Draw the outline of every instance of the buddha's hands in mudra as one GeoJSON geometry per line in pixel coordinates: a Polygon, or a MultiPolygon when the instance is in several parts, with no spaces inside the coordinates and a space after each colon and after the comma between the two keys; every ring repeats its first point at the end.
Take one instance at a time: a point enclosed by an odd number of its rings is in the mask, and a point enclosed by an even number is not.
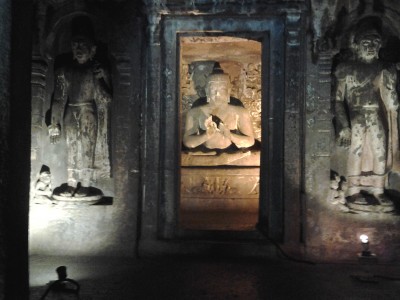
{"type": "Polygon", "coordinates": [[[213,121],[213,116],[211,115],[205,120],[206,133],[209,139],[217,135],[221,138],[226,138],[230,139],[231,135],[230,131],[225,125],[222,121],[219,121],[219,124],[213,121]]]}
{"type": "Polygon", "coordinates": [[[48,130],[50,138],[50,143],[52,144],[56,144],[60,141],[60,137],[61,133],[60,126],[56,124],[52,124],[48,126],[48,130]]]}
{"type": "Polygon", "coordinates": [[[224,137],[230,140],[231,140],[231,133],[228,127],[226,127],[224,123],[221,122],[218,127],[218,129],[223,136],[224,137]]]}
{"type": "Polygon", "coordinates": [[[208,138],[210,138],[214,135],[215,135],[218,130],[217,124],[212,120],[212,116],[211,115],[205,120],[204,124],[206,128],[206,133],[208,138]]]}

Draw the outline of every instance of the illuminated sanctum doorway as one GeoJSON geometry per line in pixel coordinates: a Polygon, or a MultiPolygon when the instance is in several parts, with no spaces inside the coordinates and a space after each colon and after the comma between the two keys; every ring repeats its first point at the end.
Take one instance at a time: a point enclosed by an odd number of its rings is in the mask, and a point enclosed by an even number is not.
{"type": "Polygon", "coordinates": [[[183,35],[179,37],[180,48],[180,107],[182,146],[180,161],[180,177],[181,181],[179,209],[179,228],[194,230],[227,230],[244,231],[255,230],[259,213],[259,194],[261,139],[261,101],[262,97],[261,78],[261,42],[236,36],[220,35],[205,36],[183,35]]]}
{"type": "MultiPolygon", "coordinates": [[[[161,53],[160,88],[160,110],[155,112],[160,114],[159,164],[160,172],[160,191],[158,195],[157,228],[159,238],[167,239],[182,238],[262,238],[266,235],[280,240],[283,230],[283,172],[284,126],[285,72],[284,68],[285,56],[285,19],[280,17],[258,18],[238,18],[212,17],[191,18],[166,16],[162,19],[160,35],[161,53]],[[228,104],[223,108],[211,106],[212,102],[207,95],[207,84],[217,68],[220,76],[229,78],[228,104]],[[212,142],[202,141],[198,143],[192,141],[211,134],[207,127],[212,127],[221,135],[212,142]],[[241,141],[227,142],[228,136],[239,137],[241,141]],[[250,137],[250,145],[244,137],[250,137]]],[[[146,147],[148,155],[152,153],[152,149],[146,147]]],[[[217,92],[209,87],[210,95],[217,92]]],[[[153,113],[153,106],[149,106],[149,113],[153,113]]]]}

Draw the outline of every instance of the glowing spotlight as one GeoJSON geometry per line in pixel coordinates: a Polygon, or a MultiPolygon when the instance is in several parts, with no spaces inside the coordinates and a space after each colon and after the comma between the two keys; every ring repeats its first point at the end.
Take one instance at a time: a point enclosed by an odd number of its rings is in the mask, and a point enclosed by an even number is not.
{"type": "Polygon", "coordinates": [[[362,244],[363,250],[361,254],[361,256],[365,257],[369,257],[373,255],[369,249],[369,237],[365,234],[361,234],[359,238],[362,244]]]}
{"type": "Polygon", "coordinates": [[[362,243],[363,244],[367,244],[369,241],[369,239],[367,235],[363,234],[361,236],[360,234],[360,239],[362,243]]]}

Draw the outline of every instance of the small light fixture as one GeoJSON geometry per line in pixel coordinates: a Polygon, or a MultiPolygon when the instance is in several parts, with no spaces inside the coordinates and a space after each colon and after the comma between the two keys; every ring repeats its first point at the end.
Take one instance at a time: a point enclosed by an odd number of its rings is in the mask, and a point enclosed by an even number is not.
{"type": "Polygon", "coordinates": [[[369,252],[369,239],[367,235],[365,234],[363,234],[359,237],[363,247],[363,252],[362,250],[361,256],[366,257],[370,257],[372,255],[371,252],[370,250],[369,252]]]}
{"type": "Polygon", "coordinates": [[[369,250],[369,239],[368,235],[362,233],[359,237],[359,241],[360,240],[362,245],[362,249],[363,249],[361,253],[358,253],[358,262],[360,263],[362,273],[353,275],[351,276],[358,280],[364,282],[372,282],[376,283],[378,281],[377,280],[371,272],[371,265],[376,264],[378,260],[376,255],[369,250]]]}

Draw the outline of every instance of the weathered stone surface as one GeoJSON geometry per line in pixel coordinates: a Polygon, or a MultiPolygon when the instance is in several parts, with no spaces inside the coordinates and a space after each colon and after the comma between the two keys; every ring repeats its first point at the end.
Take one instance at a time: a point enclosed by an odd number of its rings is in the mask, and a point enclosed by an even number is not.
{"type": "MultiPolygon", "coordinates": [[[[308,75],[307,96],[306,149],[306,171],[305,176],[307,201],[305,202],[307,254],[314,259],[331,261],[356,260],[361,249],[359,235],[365,233],[373,238],[373,252],[377,254],[379,261],[389,261],[394,259],[398,250],[398,239],[396,226],[398,226],[398,181],[396,172],[390,172],[385,187],[385,195],[390,197],[394,205],[379,205],[375,197],[367,194],[373,192],[373,187],[379,183],[371,173],[366,173],[355,179],[364,185],[366,203],[361,203],[360,199],[346,199],[345,195],[346,187],[341,186],[347,183],[343,175],[346,174],[348,150],[335,144],[339,130],[335,131],[333,125],[338,125],[337,120],[332,122],[330,117],[331,101],[331,79],[332,71],[341,61],[345,64],[357,64],[350,54],[350,35],[353,25],[363,18],[372,15],[383,13],[382,18],[369,18],[370,24],[381,24],[383,29],[382,33],[386,36],[391,36],[394,32],[398,32],[398,22],[390,24],[391,14],[395,5],[398,12],[398,4],[383,0],[381,8],[385,13],[376,6],[372,7],[372,2],[366,2],[364,7],[357,1],[345,4],[348,15],[342,20],[339,15],[344,11],[335,10],[334,6],[327,7],[329,1],[322,1],[320,7],[312,9],[314,14],[324,15],[322,24],[323,35],[329,31],[329,24],[336,25],[338,30],[335,34],[323,36],[316,44],[318,55],[318,61],[315,56],[309,58],[318,64],[308,63],[308,75]],[[343,176],[337,181],[329,173],[328,168],[343,176]],[[340,53],[335,57],[334,56],[341,47],[340,53]]],[[[391,62],[387,56],[382,56],[396,48],[386,43],[382,52],[381,60],[388,60],[388,66],[391,62]]],[[[358,74],[366,77],[368,73],[367,68],[358,74]]],[[[379,88],[379,83],[375,82],[374,87],[379,88]]],[[[355,77],[353,83],[362,77],[355,77]]],[[[370,95],[362,99],[368,101],[370,95]]],[[[312,6],[318,3],[314,0],[312,6]]],[[[314,18],[314,23],[319,20],[314,18]]]]}
{"type": "Polygon", "coordinates": [[[95,37],[90,19],[83,17],[77,17],[72,20],[71,31],[72,60],[67,61],[54,71],[54,92],[51,115],[51,123],[49,127],[49,133],[51,144],[58,143],[61,133],[59,124],[63,124],[62,132],[66,139],[67,149],[67,158],[68,186],[60,192],[59,196],[74,196],[83,197],[89,194],[89,188],[97,178],[110,178],[110,172],[109,129],[111,94],[111,79],[107,68],[95,58],[97,47],[94,41],[95,37]]]}
{"type": "MultiPolygon", "coordinates": [[[[3,214],[4,209],[7,204],[6,200],[9,168],[8,168],[7,163],[9,152],[9,140],[3,137],[8,136],[10,128],[9,125],[9,109],[10,101],[9,97],[10,89],[9,85],[10,75],[10,60],[9,62],[10,52],[11,24],[11,1],[3,1],[0,7],[0,17],[2,21],[2,26],[0,26],[0,39],[2,40],[2,44],[0,48],[0,134],[3,138],[0,139],[0,191],[1,198],[0,205],[0,210],[3,214]]],[[[5,266],[7,258],[4,254],[0,258],[0,299],[4,299],[5,277],[6,268],[5,266]]],[[[0,253],[6,253],[6,243],[5,234],[7,229],[7,225],[3,218],[0,219],[0,253]]]]}
{"type": "Polygon", "coordinates": [[[247,150],[249,151],[234,153],[225,153],[217,154],[213,152],[209,153],[198,152],[194,153],[189,152],[181,154],[181,167],[192,166],[218,166],[222,165],[227,166],[227,165],[234,166],[260,166],[260,151],[255,151],[247,150]]]}
{"type": "MultiPolygon", "coordinates": [[[[101,178],[97,176],[94,186],[100,188],[106,197],[101,200],[100,205],[91,205],[95,200],[86,197],[84,206],[59,199],[56,205],[50,203],[31,204],[30,241],[31,254],[90,255],[135,255],[135,237],[138,212],[141,202],[139,198],[140,176],[138,172],[140,164],[140,141],[141,103],[144,77],[141,70],[143,33],[141,23],[143,19],[137,16],[134,3],[121,3],[115,7],[115,3],[107,3],[100,7],[96,5],[79,1],[74,5],[66,4],[61,6],[54,2],[44,2],[39,3],[37,20],[40,31],[35,49],[41,49],[51,57],[70,51],[70,21],[76,16],[87,15],[93,22],[98,40],[97,51],[102,63],[109,62],[112,73],[113,103],[109,106],[113,112],[110,119],[108,136],[110,141],[111,178],[101,178]],[[61,241],[56,236],[61,234],[66,233],[66,239],[61,241]],[[43,228],[57,224],[52,230],[44,231],[43,228]],[[54,40],[54,36],[58,36],[59,40],[54,40]]],[[[39,164],[33,170],[33,184],[37,179],[41,165],[47,165],[51,170],[53,188],[59,186],[67,181],[67,158],[66,151],[67,145],[65,139],[56,145],[50,145],[48,134],[43,130],[41,134],[41,151],[47,155],[37,157],[39,164]]],[[[49,69],[46,74],[46,94],[41,122],[46,123],[46,111],[50,106],[51,96],[53,88],[53,69],[61,64],[55,63],[43,54],[42,59],[48,62],[49,69]]],[[[77,200],[75,196],[68,200],[77,200]]],[[[37,79],[33,84],[38,84],[37,79]]]]}
{"type": "Polygon", "coordinates": [[[398,98],[396,90],[396,72],[393,66],[386,66],[379,58],[379,50],[381,46],[382,40],[377,28],[370,24],[360,23],[354,32],[353,50],[356,60],[342,63],[337,66],[335,73],[336,82],[335,93],[336,122],[338,135],[338,141],[341,146],[348,147],[347,167],[345,174],[348,186],[347,196],[356,196],[360,199],[364,197],[361,192],[367,192],[374,196],[382,205],[393,204],[384,193],[387,172],[398,168],[398,147],[399,142],[397,113],[398,105],[398,98]]]}
{"type": "MultiPolygon", "coordinates": [[[[205,169],[189,168],[181,168],[181,194],[182,198],[181,205],[190,209],[190,203],[187,207],[184,203],[190,198],[195,199],[201,198],[213,200],[214,199],[241,199],[254,198],[258,199],[259,195],[259,168],[242,168],[238,169],[226,168],[209,168],[205,169]]],[[[213,208],[208,206],[207,205],[204,209],[213,208]]],[[[252,211],[254,207],[247,208],[252,211]]],[[[224,205],[219,208],[224,209],[224,205]]],[[[225,208],[228,210],[231,208],[227,207],[225,208]]]]}
{"type": "MultiPolygon", "coordinates": [[[[375,15],[383,13],[372,6],[372,1],[345,3],[348,14],[339,18],[339,1],[312,1],[314,40],[305,41],[307,33],[307,8],[302,1],[211,1],[194,1],[146,1],[143,17],[149,18],[147,28],[133,21],[134,9],[125,1],[104,1],[100,4],[95,1],[78,1],[71,4],[64,1],[40,1],[38,17],[41,53],[51,73],[55,64],[47,58],[66,51],[68,46],[65,26],[74,14],[89,14],[102,33],[103,50],[112,61],[114,94],[113,113],[111,124],[113,174],[115,181],[115,191],[110,182],[101,182],[103,192],[114,195],[113,205],[53,208],[40,204],[32,208],[33,223],[30,247],[34,253],[107,254],[133,254],[138,236],[143,244],[152,245],[154,252],[167,251],[173,237],[176,249],[182,250],[184,243],[179,240],[180,200],[190,208],[254,208],[250,230],[255,231],[255,221],[262,225],[268,236],[305,252],[310,258],[330,260],[351,259],[359,243],[356,234],[366,231],[371,235],[376,253],[388,260],[395,258],[398,251],[398,216],[390,214],[364,213],[362,204],[354,204],[352,210],[344,204],[341,185],[331,187],[330,169],[342,175],[346,167],[346,151],[335,146],[331,105],[332,66],[336,67],[344,54],[334,57],[339,48],[346,47],[346,23],[355,23],[358,13],[366,15],[373,10],[375,15]],[[253,119],[254,138],[261,143],[261,150],[217,155],[193,155],[181,152],[185,114],[198,96],[204,96],[205,77],[215,61],[220,61],[222,68],[232,76],[232,96],[241,100],[253,119]],[[233,176],[223,179],[233,168],[215,176],[211,172],[207,181],[194,173],[191,178],[197,183],[188,190],[200,192],[200,196],[191,196],[180,191],[180,176],[187,181],[186,167],[202,169],[205,165],[209,167],[227,165],[246,169],[251,166],[259,167],[259,196],[238,201],[240,185],[233,176]],[[142,48],[143,32],[148,33],[146,46],[142,48]],[[61,232],[66,232],[66,241],[59,238],[61,232]],[[91,237],[90,241],[83,240],[84,235],[91,237]],[[157,248],[162,237],[163,248],[157,248]]],[[[36,147],[46,135],[40,129],[39,123],[44,124],[46,110],[34,105],[32,119],[37,126],[32,132],[34,151],[32,168],[34,183],[41,166],[50,161],[55,186],[68,179],[58,171],[65,169],[65,143],[53,147],[56,155],[48,153],[49,142],[42,142],[42,148],[36,147]],[[41,149],[49,155],[41,156],[41,149]]],[[[393,36],[399,36],[398,3],[380,0],[385,10],[385,29],[391,22],[393,36]]],[[[46,85],[47,96],[43,100],[41,76],[35,67],[33,85],[33,103],[49,105],[51,86],[46,85]]],[[[400,180],[396,172],[390,172],[388,194],[396,198],[400,180]]],[[[192,236],[205,238],[205,231],[199,230],[192,236]]],[[[393,55],[394,47],[383,52],[393,55]]],[[[378,205],[367,208],[376,211],[378,205]]],[[[375,182],[363,180],[366,185],[375,182]]]]}
{"type": "Polygon", "coordinates": [[[198,169],[194,168],[181,168],[181,184],[179,210],[179,227],[195,230],[213,229],[216,230],[254,230],[258,218],[259,198],[259,184],[260,180],[258,168],[245,168],[235,169],[217,168],[219,169],[207,168],[198,169]]]}
{"type": "Polygon", "coordinates": [[[27,244],[28,222],[29,177],[30,161],[30,123],[31,119],[30,102],[30,78],[31,48],[32,8],[30,1],[21,1],[15,2],[7,1],[1,1],[0,10],[1,23],[0,28],[0,37],[2,41],[0,48],[0,131],[1,136],[0,147],[0,208],[1,212],[0,233],[0,250],[2,254],[0,260],[0,299],[27,299],[29,294],[28,287],[28,248],[27,244]]]}

